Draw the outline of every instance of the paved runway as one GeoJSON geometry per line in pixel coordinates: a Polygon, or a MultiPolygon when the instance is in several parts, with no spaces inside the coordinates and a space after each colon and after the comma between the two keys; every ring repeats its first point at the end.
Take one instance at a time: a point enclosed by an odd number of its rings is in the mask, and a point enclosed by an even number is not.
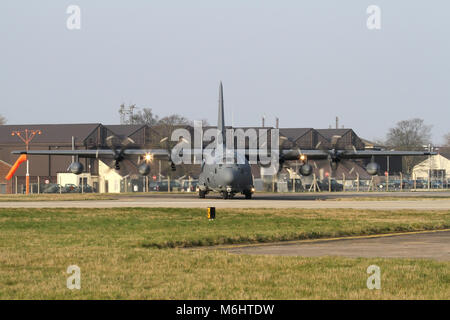
{"type": "Polygon", "coordinates": [[[135,207],[163,207],[204,208],[211,206],[223,208],[305,208],[309,209],[326,208],[342,208],[391,210],[400,209],[429,210],[441,210],[450,209],[450,198],[446,198],[450,193],[426,193],[406,192],[404,193],[353,193],[337,194],[329,193],[313,194],[309,193],[287,194],[256,194],[252,200],[246,200],[238,196],[233,199],[225,200],[213,195],[209,196],[205,199],[200,199],[194,194],[142,194],[134,196],[124,195],[116,195],[114,200],[59,201],[14,201],[0,202],[0,208],[16,208],[20,207],[35,208],[65,208],[69,207],[90,208],[135,207]],[[346,200],[349,198],[362,197],[366,198],[375,197],[399,197],[403,199],[393,200],[346,200]],[[438,198],[424,199],[411,199],[418,196],[432,196],[438,198]]]}
{"type": "Polygon", "coordinates": [[[365,257],[406,258],[422,258],[433,259],[443,261],[450,261],[450,230],[445,231],[437,231],[418,233],[385,236],[359,237],[348,239],[322,240],[307,241],[303,241],[265,245],[239,246],[231,246],[225,250],[232,253],[241,254],[273,255],[288,256],[302,256],[309,257],[326,256],[365,257]]]}

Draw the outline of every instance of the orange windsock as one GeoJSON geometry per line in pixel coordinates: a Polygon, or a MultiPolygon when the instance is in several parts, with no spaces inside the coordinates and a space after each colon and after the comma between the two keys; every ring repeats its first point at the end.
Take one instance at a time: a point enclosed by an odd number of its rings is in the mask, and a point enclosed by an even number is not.
{"type": "Polygon", "coordinates": [[[22,154],[17,160],[14,165],[13,165],[8,173],[5,178],[8,180],[10,180],[22,162],[26,161],[27,160],[27,156],[26,154],[22,154]]]}

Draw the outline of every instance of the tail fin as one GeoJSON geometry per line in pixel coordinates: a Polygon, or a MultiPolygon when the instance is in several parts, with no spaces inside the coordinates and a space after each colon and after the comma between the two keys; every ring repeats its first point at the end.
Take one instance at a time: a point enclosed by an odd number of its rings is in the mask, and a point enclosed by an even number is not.
{"type": "Polygon", "coordinates": [[[222,135],[223,143],[224,145],[225,143],[225,131],[224,112],[224,108],[223,93],[223,89],[222,82],[220,82],[219,91],[219,100],[218,119],[217,129],[218,131],[218,135],[220,134],[222,135]]]}

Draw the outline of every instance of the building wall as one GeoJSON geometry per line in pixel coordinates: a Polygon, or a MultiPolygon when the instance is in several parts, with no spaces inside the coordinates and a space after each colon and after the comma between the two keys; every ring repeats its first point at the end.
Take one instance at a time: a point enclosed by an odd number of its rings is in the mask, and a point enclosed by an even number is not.
{"type": "Polygon", "coordinates": [[[0,193],[11,194],[12,192],[12,187],[13,179],[9,180],[9,181],[5,179],[5,177],[9,171],[11,167],[11,165],[5,162],[0,160],[0,193]]]}
{"type": "Polygon", "coordinates": [[[439,154],[430,157],[430,159],[425,160],[417,165],[413,169],[413,176],[417,179],[428,179],[429,175],[429,170],[444,170],[444,174],[442,178],[445,179],[449,176],[450,172],[450,160],[446,158],[439,154]]]}
{"type": "Polygon", "coordinates": [[[99,193],[121,193],[121,188],[122,178],[117,172],[101,161],[99,161],[99,193]]]}

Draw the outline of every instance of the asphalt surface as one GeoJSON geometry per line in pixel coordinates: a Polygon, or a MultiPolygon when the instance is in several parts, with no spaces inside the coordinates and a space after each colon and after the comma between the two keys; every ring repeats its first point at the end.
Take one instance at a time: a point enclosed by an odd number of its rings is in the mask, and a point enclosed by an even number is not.
{"type": "Polygon", "coordinates": [[[194,208],[205,208],[211,206],[223,208],[305,208],[309,209],[326,208],[340,208],[394,210],[399,209],[430,210],[441,210],[450,209],[450,192],[415,192],[393,193],[321,193],[317,194],[307,193],[285,194],[256,194],[252,200],[246,200],[238,195],[234,199],[224,200],[216,195],[208,195],[206,199],[199,199],[196,194],[159,194],[121,195],[113,196],[115,200],[58,201],[10,201],[0,202],[0,208],[47,208],[51,207],[66,208],[70,207],[91,208],[136,207],[171,207],[194,208]],[[391,198],[402,197],[397,200],[354,200],[359,197],[370,198],[387,197],[391,198]],[[433,198],[413,199],[422,196],[433,198]]]}
{"type": "Polygon", "coordinates": [[[357,237],[345,239],[322,240],[312,241],[303,241],[265,245],[231,246],[223,249],[236,254],[270,255],[314,257],[323,256],[341,256],[354,258],[361,257],[369,258],[373,257],[396,258],[419,258],[432,259],[442,261],[450,261],[450,230],[444,231],[437,231],[384,236],[362,237],[357,237]]]}

